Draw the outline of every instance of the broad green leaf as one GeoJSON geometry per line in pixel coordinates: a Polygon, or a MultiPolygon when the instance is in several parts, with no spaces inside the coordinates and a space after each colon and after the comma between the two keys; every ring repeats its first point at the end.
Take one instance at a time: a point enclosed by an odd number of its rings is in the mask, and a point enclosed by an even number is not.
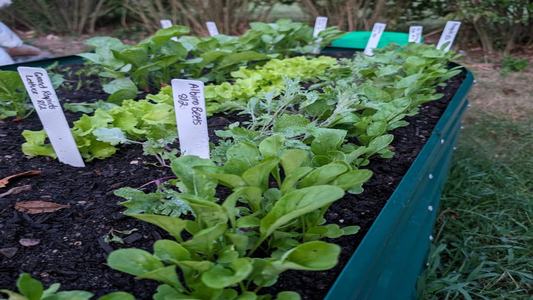
{"type": "Polygon", "coordinates": [[[285,291],[277,294],[277,296],[276,300],[300,300],[301,298],[301,297],[297,292],[289,291],[285,291]]]}
{"type": "Polygon", "coordinates": [[[137,92],[137,88],[134,82],[129,78],[122,77],[124,78],[119,78],[112,81],[107,84],[104,84],[102,88],[103,88],[104,92],[109,93],[107,94],[112,94],[120,90],[128,90],[133,92],[137,92]]]}
{"type": "Polygon", "coordinates": [[[281,164],[286,175],[290,174],[291,173],[296,169],[300,167],[308,159],[309,153],[308,151],[297,149],[292,149],[290,150],[284,151],[281,156],[281,164]]]}
{"type": "Polygon", "coordinates": [[[183,290],[183,287],[180,282],[178,278],[175,265],[171,265],[169,266],[160,268],[150,271],[139,276],[140,278],[150,279],[162,282],[175,287],[179,289],[183,290]]]}
{"type": "Polygon", "coordinates": [[[367,97],[372,101],[381,102],[390,102],[391,98],[389,94],[381,89],[373,86],[368,86],[364,88],[364,92],[367,97]]]}
{"type": "Polygon", "coordinates": [[[114,292],[112,293],[111,293],[102,297],[98,298],[98,300],[135,300],[135,297],[128,293],[124,292],[114,292]]]}
{"type": "Polygon", "coordinates": [[[311,270],[316,271],[327,270],[333,267],[337,264],[339,255],[341,251],[340,246],[320,241],[314,241],[302,244],[295,248],[285,253],[281,258],[283,268],[298,270],[311,270]]]}
{"type": "Polygon", "coordinates": [[[228,160],[236,158],[237,159],[241,159],[246,161],[250,167],[257,165],[259,160],[259,155],[260,153],[256,146],[250,143],[246,142],[241,142],[229,148],[226,154],[228,160]]]}
{"type": "Polygon", "coordinates": [[[271,58],[272,57],[252,51],[245,51],[243,52],[237,53],[226,56],[224,58],[221,63],[220,67],[225,67],[241,63],[242,62],[252,61],[263,60],[270,60],[271,58]]]}
{"type": "Polygon", "coordinates": [[[353,170],[339,176],[330,183],[333,185],[338,186],[345,190],[349,189],[353,187],[362,185],[363,183],[367,181],[372,177],[373,173],[372,171],[364,169],[357,170],[353,170]]]}
{"type": "Polygon", "coordinates": [[[334,186],[312,186],[291,192],[285,195],[275,204],[273,208],[262,220],[260,230],[262,238],[265,238],[274,232],[278,228],[286,224],[292,220],[322,207],[328,205],[344,196],[344,192],[341,188],[334,186]]]}
{"type": "Polygon", "coordinates": [[[221,249],[217,252],[217,263],[223,264],[227,264],[231,263],[236,260],[239,256],[238,252],[234,250],[236,246],[232,245],[228,245],[221,249]]]}
{"type": "Polygon", "coordinates": [[[323,128],[313,128],[310,132],[315,138],[311,144],[311,148],[312,152],[316,155],[327,155],[329,151],[338,150],[343,142],[346,135],[346,131],[344,130],[333,129],[323,128]]]}
{"type": "Polygon", "coordinates": [[[255,300],[257,299],[257,295],[256,294],[252,292],[247,291],[245,292],[244,292],[235,299],[236,300],[255,300]]]}
{"type": "Polygon", "coordinates": [[[290,192],[294,189],[297,182],[302,178],[311,172],[314,169],[311,167],[302,167],[291,170],[291,172],[287,173],[284,179],[280,190],[281,190],[282,195],[284,195],[290,192]]]}
{"type": "Polygon", "coordinates": [[[112,104],[121,105],[124,100],[136,99],[137,98],[137,94],[136,90],[130,89],[129,85],[126,89],[119,89],[115,91],[108,97],[107,102],[112,104]]]}
{"type": "Polygon", "coordinates": [[[299,187],[304,187],[324,185],[329,183],[342,174],[348,171],[350,169],[342,164],[333,163],[317,168],[304,177],[299,183],[299,187]]]}
{"type": "Polygon", "coordinates": [[[368,127],[367,128],[367,134],[370,136],[377,136],[381,135],[385,133],[387,129],[387,123],[383,121],[375,121],[371,123],[370,123],[368,127]]]}
{"type": "Polygon", "coordinates": [[[110,253],[108,260],[108,264],[111,268],[136,276],[141,276],[147,273],[163,268],[164,266],[161,261],[148,252],[143,250],[137,249],[120,249],[110,253]]]}
{"type": "Polygon", "coordinates": [[[172,170],[186,187],[187,191],[182,191],[204,198],[211,199],[215,195],[217,183],[216,179],[205,174],[197,172],[191,172],[193,167],[202,166],[214,167],[215,165],[210,159],[203,159],[197,156],[183,156],[173,159],[171,163],[172,170]]]}
{"type": "Polygon", "coordinates": [[[194,235],[192,239],[182,244],[185,248],[192,252],[196,252],[205,254],[212,253],[214,245],[219,238],[224,234],[227,228],[227,224],[218,224],[218,225],[202,230],[194,235]]]}
{"type": "Polygon", "coordinates": [[[161,260],[167,263],[171,264],[175,264],[179,261],[190,260],[190,252],[178,243],[170,240],[157,240],[154,245],[154,255],[161,260]]]}
{"type": "Polygon", "coordinates": [[[180,241],[182,240],[181,236],[181,232],[185,229],[187,222],[184,220],[172,217],[162,216],[158,215],[140,214],[131,214],[127,216],[130,216],[141,220],[155,225],[165,230],[177,240],[180,241]]]}
{"type": "Polygon", "coordinates": [[[37,280],[32,278],[30,274],[26,273],[20,274],[16,284],[19,292],[23,295],[29,300],[40,300],[43,293],[43,286],[41,282],[37,280]]]}
{"type": "Polygon", "coordinates": [[[193,170],[200,172],[214,178],[218,180],[219,183],[225,186],[232,188],[242,187],[246,185],[245,181],[239,176],[231,174],[226,173],[224,169],[219,167],[198,166],[194,166],[193,170]]]}
{"type": "Polygon", "coordinates": [[[230,264],[229,268],[218,266],[204,273],[201,278],[203,283],[211,288],[220,289],[231,286],[240,282],[247,278],[252,271],[253,270],[252,259],[248,258],[238,258],[230,264]]]}
{"type": "Polygon", "coordinates": [[[279,134],[275,134],[263,140],[259,145],[259,150],[261,154],[264,158],[272,156],[278,156],[278,152],[280,151],[284,141],[284,137],[283,136],[279,134]]]}
{"type": "Polygon", "coordinates": [[[220,205],[214,202],[207,200],[201,198],[197,196],[188,194],[180,194],[180,199],[187,202],[194,212],[199,224],[202,223],[209,227],[215,226],[219,224],[226,224],[228,221],[228,216],[225,209],[220,205]]]}
{"type": "Polygon", "coordinates": [[[62,291],[50,296],[42,300],[88,300],[92,298],[93,294],[89,292],[81,291],[62,291]]]}
{"type": "Polygon", "coordinates": [[[263,160],[257,165],[249,169],[243,173],[242,177],[245,182],[250,186],[254,187],[258,187],[265,191],[268,189],[268,180],[272,169],[276,167],[280,161],[280,157],[274,156],[276,157],[269,157],[263,160]]]}
{"type": "Polygon", "coordinates": [[[57,156],[51,144],[45,144],[45,139],[48,137],[45,130],[36,131],[24,130],[21,135],[26,139],[26,142],[22,144],[22,150],[25,155],[32,156],[48,156],[56,158],[57,156]]]}
{"type": "Polygon", "coordinates": [[[128,142],[124,134],[120,128],[113,128],[99,127],[93,131],[93,135],[97,138],[97,140],[108,143],[114,146],[120,143],[124,143],[128,142]]]}

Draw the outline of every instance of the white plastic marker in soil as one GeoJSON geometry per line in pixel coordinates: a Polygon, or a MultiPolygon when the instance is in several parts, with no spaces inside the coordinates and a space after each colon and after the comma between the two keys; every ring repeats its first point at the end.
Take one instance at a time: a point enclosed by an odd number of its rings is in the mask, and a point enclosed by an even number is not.
{"type": "Polygon", "coordinates": [[[172,86],[177,124],[181,152],[185,155],[195,155],[204,158],[210,158],[209,145],[209,139],[207,129],[207,122],[204,93],[204,85],[202,81],[192,80],[172,79],[172,86]]]}
{"type": "MultiPolygon", "coordinates": [[[[313,35],[314,38],[317,38],[319,34],[322,30],[326,29],[328,18],[326,17],[320,16],[316,18],[313,35]]],[[[313,53],[318,54],[320,50],[319,44],[322,40],[322,38],[318,38],[316,41],[317,44],[313,51],[313,53]]]]}
{"type": "Polygon", "coordinates": [[[217,26],[215,22],[206,22],[206,25],[209,33],[211,37],[217,35],[219,35],[219,32],[217,26]]]}
{"type": "Polygon", "coordinates": [[[446,52],[450,50],[452,46],[454,40],[459,30],[461,23],[462,22],[456,21],[448,21],[445,26],[444,30],[440,38],[436,48],[441,49],[444,44],[448,42],[450,42],[449,43],[444,50],[444,52],[446,52]]]}
{"type": "Polygon", "coordinates": [[[76,167],[85,167],[85,165],[72,134],[56,94],[46,70],[41,68],[19,67],[18,71],[46,132],[58,158],[61,162],[76,167]]]}
{"type": "Polygon", "coordinates": [[[378,45],[381,37],[386,27],[386,24],[382,23],[375,23],[372,30],[369,40],[364,51],[364,53],[368,56],[373,56],[373,49],[377,48],[378,45]]]}
{"type": "MultiPolygon", "coordinates": [[[[167,19],[163,19],[159,21],[161,22],[160,23],[162,27],[162,29],[165,29],[173,26],[172,21],[167,19]]],[[[170,39],[173,39],[171,40],[178,41],[178,38],[176,37],[174,37],[170,39]]]]}
{"type": "Polygon", "coordinates": [[[423,27],[421,26],[410,26],[409,31],[409,38],[408,42],[421,43],[422,37],[423,27]]]}

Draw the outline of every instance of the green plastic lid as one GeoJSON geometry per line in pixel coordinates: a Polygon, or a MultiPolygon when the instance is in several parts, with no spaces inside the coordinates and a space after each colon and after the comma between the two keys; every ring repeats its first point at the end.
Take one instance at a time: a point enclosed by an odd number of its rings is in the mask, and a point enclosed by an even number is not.
{"type": "MultiPolygon", "coordinates": [[[[334,47],[344,48],[363,49],[365,48],[371,35],[371,31],[358,31],[349,33],[338,39],[332,42],[331,46],[334,47]]],[[[394,42],[400,45],[404,45],[408,43],[409,38],[409,34],[405,33],[397,32],[384,32],[382,35],[377,47],[378,49],[386,46],[392,42],[394,42]]]]}

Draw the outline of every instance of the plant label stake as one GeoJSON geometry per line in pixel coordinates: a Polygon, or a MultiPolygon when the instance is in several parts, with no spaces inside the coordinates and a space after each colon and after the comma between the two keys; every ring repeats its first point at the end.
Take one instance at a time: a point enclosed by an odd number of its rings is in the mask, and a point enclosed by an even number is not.
{"type": "Polygon", "coordinates": [[[409,38],[408,42],[421,43],[423,28],[422,26],[410,26],[409,31],[409,38]]]}
{"type": "Polygon", "coordinates": [[[216,24],[217,23],[209,21],[211,22],[206,22],[206,25],[209,33],[211,37],[216,36],[214,35],[219,35],[219,32],[216,24]]]}
{"type": "MultiPolygon", "coordinates": [[[[167,19],[163,19],[159,21],[161,22],[160,23],[162,27],[162,29],[165,29],[173,26],[172,21],[167,19]]],[[[176,37],[172,37],[171,40],[178,41],[178,38],[176,37]]]]}
{"type": "Polygon", "coordinates": [[[443,45],[449,42],[449,44],[444,48],[444,52],[448,52],[451,48],[454,40],[457,34],[461,24],[461,22],[457,21],[448,21],[445,26],[444,30],[440,38],[436,48],[440,50],[443,46],[443,45]]]}
{"type": "Polygon", "coordinates": [[[206,159],[210,158],[209,143],[209,138],[207,132],[207,120],[204,93],[204,85],[202,81],[192,80],[172,79],[172,86],[177,124],[178,133],[181,151],[183,155],[195,155],[206,159]]]}
{"type": "MultiPolygon", "coordinates": [[[[320,16],[316,18],[313,34],[313,38],[317,38],[319,34],[322,30],[326,29],[328,18],[326,17],[320,16]]],[[[322,38],[318,38],[315,42],[317,44],[314,49],[312,53],[317,54],[319,53],[320,49],[319,45],[322,40],[322,38]]]]}
{"type": "Polygon", "coordinates": [[[386,27],[386,24],[382,23],[375,23],[372,30],[371,34],[365,49],[364,52],[367,56],[374,56],[373,49],[377,48],[378,44],[383,33],[386,27]]]}
{"type": "Polygon", "coordinates": [[[63,163],[76,167],[85,167],[85,165],[72,134],[69,126],[49,77],[46,70],[40,68],[22,67],[18,67],[18,71],[46,132],[54,150],[59,160],[63,163]]]}

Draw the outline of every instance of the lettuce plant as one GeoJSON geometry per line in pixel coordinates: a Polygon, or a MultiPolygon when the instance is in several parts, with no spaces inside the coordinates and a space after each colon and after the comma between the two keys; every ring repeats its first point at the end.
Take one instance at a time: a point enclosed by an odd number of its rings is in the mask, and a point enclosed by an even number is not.
{"type": "MultiPolygon", "coordinates": [[[[159,240],[154,245],[154,254],[139,249],[121,249],[110,254],[108,264],[113,268],[143,278],[156,280],[162,282],[154,299],[188,297],[196,299],[218,299],[222,297],[230,299],[269,299],[270,295],[256,295],[262,288],[274,284],[279,274],[287,270],[325,270],[335,266],[340,250],[339,246],[319,241],[322,237],[335,238],[343,235],[356,233],[360,229],[356,226],[341,228],[335,224],[325,224],[324,213],[333,202],[343,197],[345,190],[360,186],[371,177],[372,171],[355,169],[340,161],[316,168],[312,167],[309,158],[309,152],[297,149],[281,151],[284,140],[281,135],[274,135],[262,141],[258,147],[249,143],[238,143],[228,150],[226,164],[219,168],[210,160],[188,155],[172,159],[172,169],[178,179],[179,192],[176,197],[188,204],[193,213],[194,220],[150,214],[126,214],[156,225],[169,232],[175,240],[159,240]],[[232,193],[221,201],[215,197],[216,188],[219,183],[232,189],[232,193]],[[179,280],[177,269],[183,274],[183,281],[179,280]],[[271,175],[276,183],[270,182],[271,175]]],[[[284,292],[276,299],[300,299],[296,293],[284,292]]]]}

